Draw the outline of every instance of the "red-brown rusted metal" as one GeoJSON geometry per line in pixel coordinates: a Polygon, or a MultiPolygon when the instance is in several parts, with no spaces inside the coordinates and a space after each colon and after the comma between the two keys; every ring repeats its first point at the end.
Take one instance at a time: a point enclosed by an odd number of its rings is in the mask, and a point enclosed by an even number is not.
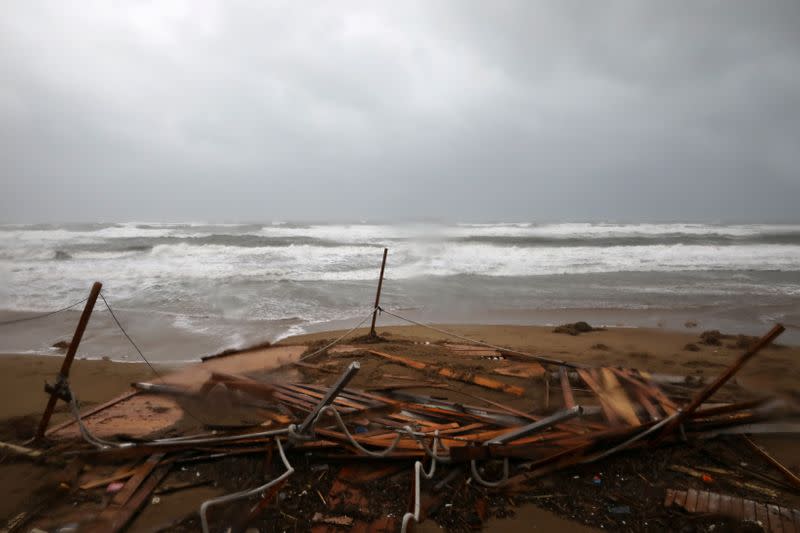
{"type": "Polygon", "coordinates": [[[376,336],[375,327],[380,299],[381,292],[385,269],[386,261],[388,252],[388,248],[384,248],[383,256],[380,273],[379,280],[377,288],[373,314],[372,319],[370,331],[370,336],[374,337],[376,336]]]}
{"type": "Polygon", "coordinates": [[[39,424],[35,437],[37,441],[43,438],[53,412],[59,397],[59,387],[68,378],[71,366],[84,333],[87,326],[97,299],[100,293],[102,286],[101,282],[95,282],[92,287],[89,295],[63,362],[57,378],[57,383],[54,389],[51,389],[49,400],[39,424]]]}

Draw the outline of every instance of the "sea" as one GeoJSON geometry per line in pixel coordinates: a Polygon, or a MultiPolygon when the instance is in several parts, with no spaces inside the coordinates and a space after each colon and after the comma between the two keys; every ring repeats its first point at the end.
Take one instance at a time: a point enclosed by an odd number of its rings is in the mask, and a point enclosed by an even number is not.
{"type": "MultiPolygon", "coordinates": [[[[720,329],[755,335],[782,321],[789,329],[784,338],[800,343],[800,225],[771,224],[465,223],[306,223],[275,221],[239,224],[133,222],[81,224],[0,225],[0,322],[57,310],[85,298],[93,281],[103,282],[103,294],[130,335],[157,360],[190,360],[222,350],[319,330],[351,327],[368,316],[373,306],[383,250],[389,248],[380,306],[407,318],[428,323],[555,324],[579,319],[606,326],[720,329]]],[[[74,311],[0,327],[0,353],[50,350],[54,341],[68,339],[81,306],[74,311]]],[[[137,354],[115,328],[102,301],[87,333],[86,356],[134,360],[137,354]]],[[[378,324],[397,324],[403,321],[383,314],[378,324]]]]}

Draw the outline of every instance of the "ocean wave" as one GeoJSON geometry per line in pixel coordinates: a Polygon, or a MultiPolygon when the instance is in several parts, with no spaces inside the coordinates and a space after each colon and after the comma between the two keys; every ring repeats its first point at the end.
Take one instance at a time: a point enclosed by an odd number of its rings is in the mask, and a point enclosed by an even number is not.
{"type": "MultiPolygon", "coordinates": [[[[502,246],[484,243],[415,243],[398,243],[391,249],[387,277],[399,279],[469,275],[504,277],[615,272],[736,271],[775,271],[800,272],[800,246],[783,244],[752,244],[713,246],[688,244],[619,246],[502,246]]],[[[235,246],[220,244],[197,245],[185,242],[159,244],[144,252],[138,250],[94,251],[69,251],[70,261],[53,261],[53,251],[27,250],[26,258],[0,256],[0,268],[24,271],[37,276],[75,276],[91,272],[114,279],[126,275],[157,279],[207,278],[212,279],[239,277],[280,280],[365,280],[374,278],[380,261],[380,248],[371,245],[323,246],[316,244],[292,244],[285,246],[235,246]]]]}
{"type": "Polygon", "coordinates": [[[651,243],[655,244],[686,243],[725,244],[731,242],[800,243],[800,225],[724,225],[702,224],[614,224],[580,223],[546,224],[520,223],[472,224],[320,224],[312,225],[284,222],[268,224],[213,224],[195,222],[191,223],[145,223],[23,226],[15,225],[0,225],[0,249],[22,242],[76,244],[99,243],[124,239],[172,239],[195,239],[197,244],[211,243],[250,246],[258,246],[258,238],[273,239],[274,245],[311,243],[331,245],[373,244],[402,241],[442,241],[493,242],[518,246],[546,244],[583,245],[605,245],[651,243]]]}

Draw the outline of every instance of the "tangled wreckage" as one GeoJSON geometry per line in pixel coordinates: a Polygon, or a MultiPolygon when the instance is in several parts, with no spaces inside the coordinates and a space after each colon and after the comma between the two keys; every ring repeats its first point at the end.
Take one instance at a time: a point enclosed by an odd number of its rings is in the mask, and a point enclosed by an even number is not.
{"type": "Polygon", "coordinates": [[[800,532],[800,513],[790,502],[800,489],[800,478],[751,441],[747,434],[800,431],[795,411],[775,399],[740,389],[733,379],[737,371],[784,330],[777,326],[746,349],[733,365],[708,382],[620,367],[594,367],[480,343],[417,342],[374,335],[311,345],[266,346],[210,357],[149,382],[134,383],[131,390],[104,404],[82,411],[68,381],[68,363],[57,385],[48,388],[52,402],[67,401],[74,416],[65,423],[48,428],[49,414],[44,417],[37,445],[6,445],[15,455],[55,465],[64,470],[65,492],[42,507],[24,510],[5,528],[10,531],[123,531],[146,506],[165,505],[169,494],[214,486],[215,492],[194,509],[176,510],[175,516],[149,530],[190,531],[407,531],[427,519],[449,530],[477,530],[491,517],[509,516],[521,504],[533,502],[566,516],[615,530],[674,530],[712,518],[735,529],[751,526],[774,532],[800,532]]]}

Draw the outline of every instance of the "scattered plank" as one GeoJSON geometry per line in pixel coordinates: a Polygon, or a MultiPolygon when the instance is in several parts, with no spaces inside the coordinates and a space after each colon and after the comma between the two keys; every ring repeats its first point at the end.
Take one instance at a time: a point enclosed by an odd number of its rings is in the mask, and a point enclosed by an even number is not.
{"type": "Polygon", "coordinates": [[[445,367],[439,367],[435,365],[422,362],[403,357],[385,353],[374,350],[368,350],[369,353],[383,358],[415,369],[432,371],[443,377],[476,385],[491,389],[505,392],[517,396],[524,396],[525,390],[521,387],[511,385],[483,376],[466,372],[461,372],[445,367]]]}

